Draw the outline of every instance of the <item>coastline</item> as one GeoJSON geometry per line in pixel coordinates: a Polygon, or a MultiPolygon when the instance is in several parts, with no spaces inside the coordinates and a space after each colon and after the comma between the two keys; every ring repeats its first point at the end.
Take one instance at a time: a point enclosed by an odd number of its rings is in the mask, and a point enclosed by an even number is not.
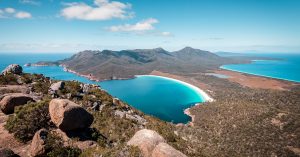
{"type": "MultiPolygon", "coordinates": [[[[199,89],[203,97],[205,96],[205,101],[202,103],[207,102],[211,102],[216,101],[212,98],[205,92],[201,89],[199,88],[202,88],[207,89],[207,88],[206,84],[204,84],[198,81],[194,80],[195,79],[190,80],[182,76],[175,75],[173,74],[165,73],[158,71],[152,71],[148,76],[150,75],[155,76],[166,78],[181,82],[182,83],[186,84],[195,88],[199,89]]],[[[190,111],[191,108],[198,105],[203,104],[201,103],[196,103],[195,105],[185,109],[183,112],[190,117],[191,117],[191,121],[188,122],[187,125],[194,126],[195,116],[190,111]]]]}
{"type": "Polygon", "coordinates": [[[67,72],[73,73],[79,76],[84,77],[92,81],[100,82],[99,81],[101,80],[96,79],[92,74],[88,75],[81,74],[75,71],[74,70],[68,69],[66,65],[60,64],[59,66],[63,67],[63,70],[67,72]]]}
{"type": "Polygon", "coordinates": [[[270,79],[274,79],[283,81],[287,81],[293,83],[300,83],[300,81],[288,79],[276,77],[270,76],[260,74],[250,73],[252,72],[247,72],[236,70],[235,70],[221,66],[220,65],[220,69],[231,71],[240,73],[244,74],[253,75],[255,76],[262,77],[270,79]]]}
{"type": "MultiPolygon", "coordinates": [[[[147,75],[134,75],[136,76],[132,78],[112,79],[101,80],[97,79],[92,75],[87,75],[81,74],[73,70],[68,69],[68,67],[62,64],[58,66],[64,67],[63,68],[64,71],[73,73],[79,76],[85,77],[86,78],[90,80],[99,82],[101,81],[120,80],[133,79],[133,78],[141,76],[147,76],[160,77],[166,79],[172,80],[185,85],[193,89],[194,90],[203,98],[204,102],[211,102],[215,100],[209,96],[206,92],[199,88],[205,87],[203,88],[206,89],[207,89],[206,85],[194,80],[192,82],[191,80],[189,81],[184,78],[184,77],[176,75],[164,73],[158,71],[154,71],[147,75]]],[[[192,126],[193,126],[194,119],[195,116],[191,114],[189,110],[191,108],[186,108],[183,112],[190,117],[191,117],[191,121],[188,124],[192,126]]],[[[202,103],[196,103],[194,106],[201,104],[202,103]]]]}
{"type": "Polygon", "coordinates": [[[136,75],[137,77],[146,76],[158,77],[171,80],[185,85],[186,86],[187,86],[196,91],[201,97],[202,99],[203,97],[204,102],[211,102],[215,100],[211,98],[208,94],[198,87],[196,86],[181,80],[176,79],[169,77],[162,76],[158,75],[154,75],[148,74],[150,75],[136,75]]]}
{"type": "Polygon", "coordinates": [[[228,80],[232,82],[234,82],[246,87],[253,88],[263,89],[282,90],[288,90],[293,86],[298,84],[295,82],[288,81],[279,79],[275,79],[273,78],[260,76],[252,74],[248,74],[246,73],[229,70],[220,68],[220,69],[212,71],[214,73],[229,76],[229,78],[225,78],[228,80]]]}

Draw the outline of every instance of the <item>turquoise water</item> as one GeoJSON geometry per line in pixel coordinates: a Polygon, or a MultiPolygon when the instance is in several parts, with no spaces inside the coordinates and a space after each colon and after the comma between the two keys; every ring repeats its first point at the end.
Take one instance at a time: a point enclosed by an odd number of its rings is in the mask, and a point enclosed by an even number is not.
{"type": "MultiPolygon", "coordinates": [[[[203,98],[193,89],[176,81],[171,80],[164,78],[149,76],[141,76],[134,79],[126,80],[118,80],[99,82],[91,81],[83,77],[75,75],[75,74],[63,71],[62,67],[55,66],[39,67],[23,67],[24,71],[28,73],[41,73],[54,79],[63,80],[75,80],[86,83],[98,84],[112,95],[119,98],[136,108],[147,114],[153,115],[163,120],[176,123],[187,123],[191,118],[183,113],[184,109],[192,106],[198,102],[203,102],[203,98]]],[[[25,55],[13,55],[5,54],[7,55],[0,54],[0,68],[1,72],[7,65],[14,63],[22,65],[29,62],[35,62],[43,60],[54,60],[64,59],[72,54],[39,55],[35,54],[25,55]]]]}
{"type": "Polygon", "coordinates": [[[273,59],[271,60],[253,60],[252,63],[248,64],[238,64],[224,65],[219,68],[235,71],[262,76],[280,79],[296,82],[300,82],[300,54],[287,54],[277,53],[275,54],[246,54],[243,56],[247,56],[268,57],[273,59]]]}

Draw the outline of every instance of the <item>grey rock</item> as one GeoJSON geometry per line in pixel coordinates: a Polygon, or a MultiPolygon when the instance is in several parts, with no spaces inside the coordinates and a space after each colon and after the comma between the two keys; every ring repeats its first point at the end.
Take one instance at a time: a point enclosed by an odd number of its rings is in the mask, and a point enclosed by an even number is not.
{"type": "Polygon", "coordinates": [[[64,88],[65,82],[61,81],[51,84],[50,88],[49,86],[49,91],[56,91],[60,90],[64,88]]]}
{"type": "Polygon", "coordinates": [[[120,116],[118,117],[123,118],[125,116],[126,112],[122,111],[116,110],[114,114],[116,115],[114,116],[120,116]]]}
{"type": "Polygon", "coordinates": [[[97,111],[99,110],[100,104],[99,102],[94,102],[92,106],[92,110],[97,111]]]}
{"type": "Polygon", "coordinates": [[[23,70],[21,66],[17,64],[12,64],[8,66],[2,71],[3,76],[4,75],[11,74],[21,74],[23,70]]]}

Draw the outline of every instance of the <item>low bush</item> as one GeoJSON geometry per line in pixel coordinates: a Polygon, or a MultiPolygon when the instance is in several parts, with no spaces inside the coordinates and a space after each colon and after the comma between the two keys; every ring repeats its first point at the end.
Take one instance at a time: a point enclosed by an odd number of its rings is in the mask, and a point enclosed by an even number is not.
{"type": "Polygon", "coordinates": [[[50,83],[48,82],[35,82],[37,83],[33,84],[33,91],[39,93],[47,94],[48,92],[49,86],[50,88],[50,83]]]}
{"type": "Polygon", "coordinates": [[[40,101],[42,102],[32,103],[32,102],[23,106],[17,107],[15,111],[15,114],[10,116],[7,121],[5,127],[10,133],[14,133],[14,136],[21,141],[24,142],[31,140],[35,133],[37,131],[42,128],[48,128],[52,126],[52,124],[50,121],[50,117],[48,109],[48,105],[49,101],[40,101]]]}
{"type": "Polygon", "coordinates": [[[18,85],[17,79],[15,75],[13,74],[8,74],[6,75],[0,75],[0,85],[18,85]]]}
{"type": "Polygon", "coordinates": [[[47,136],[45,143],[46,143],[45,148],[46,152],[44,153],[47,154],[42,156],[53,157],[77,157],[81,154],[81,150],[79,148],[71,147],[65,147],[63,146],[63,142],[61,138],[57,135],[53,133],[49,133],[47,136]]]}

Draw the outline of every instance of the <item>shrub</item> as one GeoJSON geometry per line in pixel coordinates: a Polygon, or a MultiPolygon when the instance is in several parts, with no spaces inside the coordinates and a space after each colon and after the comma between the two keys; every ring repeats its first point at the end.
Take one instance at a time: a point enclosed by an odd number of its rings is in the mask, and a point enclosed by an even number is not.
{"type": "Polygon", "coordinates": [[[0,75],[0,84],[3,85],[18,85],[17,79],[15,75],[13,74],[9,74],[5,75],[0,75]]]}
{"type": "Polygon", "coordinates": [[[10,133],[14,133],[15,137],[23,142],[27,142],[27,141],[31,140],[35,133],[37,131],[42,128],[48,128],[51,126],[50,117],[48,109],[48,105],[49,101],[43,101],[35,103],[30,103],[23,106],[17,107],[15,111],[16,115],[11,115],[7,121],[5,127],[10,133]]]}
{"type": "Polygon", "coordinates": [[[63,94],[70,93],[73,95],[76,95],[79,91],[80,93],[81,89],[80,85],[81,83],[74,81],[68,81],[64,83],[66,84],[65,85],[63,90],[61,91],[63,94]]]}
{"type": "Polygon", "coordinates": [[[33,91],[39,93],[47,94],[48,92],[49,86],[50,88],[50,83],[48,82],[44,82],[40,81],[34,84],[33,85],[33,91]]]}
{"type": "Polygon", "coordinates": [[[81,154],[81,150],[79,148],[71,147],[61,147],[63,146],[63,142],[59,136],[53,133],[49,133],[47,136],[45,143],[46,143],[45,148],[46,152],[44,156],[51,157],[77,157],[81,154]]]}
{"type": "Polygon", "coordinates": [[[76,157],[80,156],[81,152],[82,151],[78,148],[70,147],[59,147],[54,149],[48,153],[47,154],[48,157],[76,157]]]}
{"type": "Polygon", "coordinates": [[[33,77],[33,75],[25,73],[24,72],[21,76],[22,83],[23,82],[27,84],[32,83],[33,77]]]}

